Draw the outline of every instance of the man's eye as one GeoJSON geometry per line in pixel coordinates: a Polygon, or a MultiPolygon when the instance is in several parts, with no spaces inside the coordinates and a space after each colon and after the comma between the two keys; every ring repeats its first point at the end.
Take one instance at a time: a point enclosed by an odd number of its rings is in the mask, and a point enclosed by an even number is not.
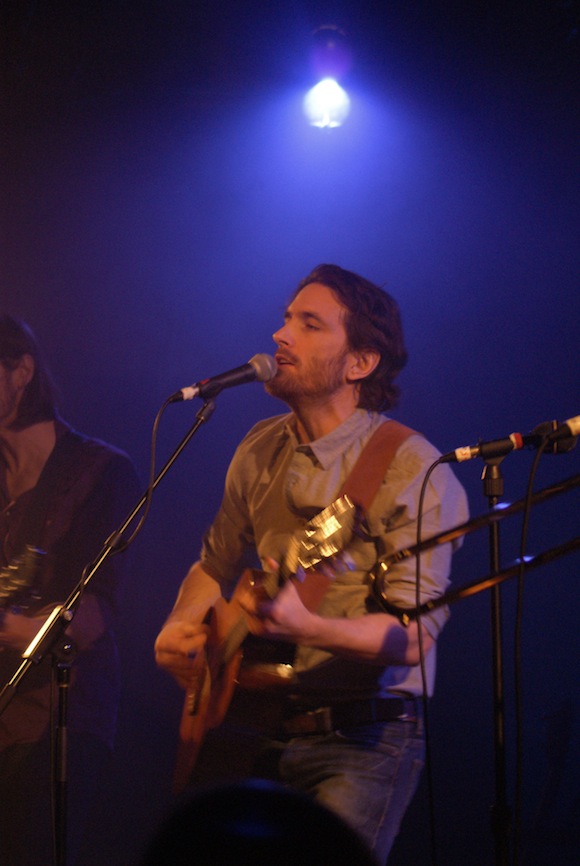
{"type": "Polygon", "coordinates": [[[320,328],[318,326],[311,323],[306,323],[305,325],[306,329],[318,331],[316,330],[320,330],[320,328]]]}

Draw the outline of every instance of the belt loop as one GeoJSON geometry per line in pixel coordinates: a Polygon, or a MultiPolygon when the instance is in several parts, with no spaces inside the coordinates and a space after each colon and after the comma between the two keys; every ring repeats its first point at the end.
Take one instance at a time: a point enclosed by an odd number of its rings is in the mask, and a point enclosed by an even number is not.
{"type": "Polygon", "coordinates": [[[313,715],[316,721],[316,730],[320,733],[328,733],[333,730],[334,726],[333,721],[333,716],[332,707],[326,706],[314,711],[313,715]]]}

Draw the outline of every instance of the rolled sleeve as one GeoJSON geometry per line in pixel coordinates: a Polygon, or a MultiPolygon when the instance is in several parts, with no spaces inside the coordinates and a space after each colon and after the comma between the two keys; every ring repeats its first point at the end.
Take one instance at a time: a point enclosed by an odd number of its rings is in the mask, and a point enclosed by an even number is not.
{"type": "Polygon", "coordinates": [[[215,519],[203,539],[200,561],[205,570],[222,585],[223,593],[228,595],[233,589],[242,569],[255,563],[253,531],[246,502],[241,490],[240,475],[238,468],[240,457],[236,454],[227,473],[223,498],[215,519]]]}
{"type": "MultiPolygon", "coordinates": [[[[371,532],[381,539],[382,558],[388,562],[392,555],[416,545],[421,491],[427,472],[440,455],[434,447],[420,436],[412,436],[401,446],[386,476],[381,490],[370,512],[369,520],[371,532]]],[[[448,466],[443,464],[435,467],[426,485],[422,504],[421,527],[421,539],[425,540],[466,520],[468,516],[467,498],[463,489],[448,466]]],[[[436,546],[420,554],[419,604],[431,601],[441,596],[449,586],[452,552],[460,545],[460,539],[455,542],[436,546]]],[[[398,608],[414,608],[417,602],[417,557],[408,557],[389,566],[384,576],[381,592],[388,602],[398,608]]],[[[422,621],[431,637],[436,638],[448,617],[448,608],[441,606],[423,617],[422,621]]]]}

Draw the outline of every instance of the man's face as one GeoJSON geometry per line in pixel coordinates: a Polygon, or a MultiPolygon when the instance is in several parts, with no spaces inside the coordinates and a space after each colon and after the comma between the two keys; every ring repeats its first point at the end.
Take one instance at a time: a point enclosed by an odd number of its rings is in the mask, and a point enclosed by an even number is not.
{"type": "Polygon", "coordinates": [[[18,367],[13,370],[0,361],[0,428],[5,428],[9,427],[16,417],[21,395],[21,390],[18,386],[18,367]]]}
{"type": "Polygon", "coordinates": [[[284,325],[272,336],[279,348],[275,355],[278,366],[278,374],[265,386],[268,393],[292,405],[305,399],[309,401],[328,398],[342,389],[353,387],[347,383],[346,372],[353,355],[349,352],[344,322],[347,311],[328,287],[320,283],[311,283],[304,287],[287,308],[284,325]]]}

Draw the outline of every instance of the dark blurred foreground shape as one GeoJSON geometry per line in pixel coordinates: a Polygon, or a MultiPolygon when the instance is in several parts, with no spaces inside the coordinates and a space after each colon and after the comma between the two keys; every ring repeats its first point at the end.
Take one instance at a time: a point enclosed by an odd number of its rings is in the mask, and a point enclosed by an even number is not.
{"type": "Polygon", "coordinates": [[[378,866],[361,839],[339,817],[301,793],[270,782],[251,779],[235,784],[206,789],[179,804],[163,823],[153,838],[139,866],[187,866],[230,866],[249,863],[259,866],[319,866],[324,863],[331,863],[335,866],[378,866]]]}

